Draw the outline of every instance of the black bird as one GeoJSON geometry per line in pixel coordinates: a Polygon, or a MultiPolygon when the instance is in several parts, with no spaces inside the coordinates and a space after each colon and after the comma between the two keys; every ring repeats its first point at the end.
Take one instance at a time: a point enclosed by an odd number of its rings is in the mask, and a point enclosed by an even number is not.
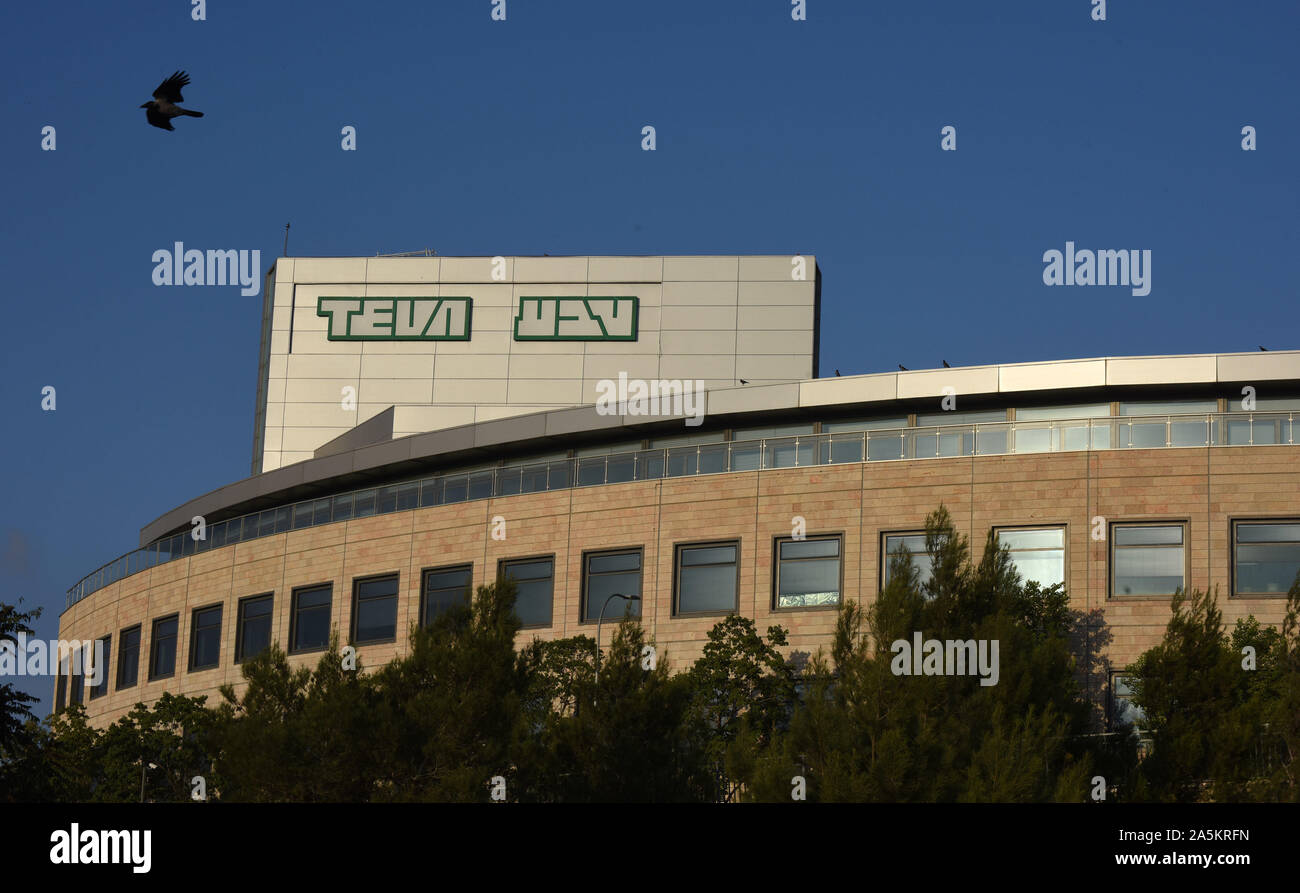
{"type": "Polygon", "coordinates": [[[747,385],[749,381],[742,379],[738,379],[739,383],[743,385],[747,385]]]}
{"type": "Polygon", "coordinates": [[[840,377],[841,375],[840,370],[836,369],[835,371],[835,375],[836,377],[840,377]]]}
{"type": "Polygon", "coordinates": [[[911,371],[906,367],[902,365],[902,364],[898,364],[898,367],[900,371],[911,371]]]}
{"type": "Polygon", "coordinates": [[[949,363],[945,360],[941,360],[942,364],[944,368],[951,368],[949,363]]]}
{"type": "Polygon", "coordinates": [[[153,93],[154,100],[143,104],[139,107],[147,110],[146,117],[149,124],[166,130],[173,131],[171,119],[181,116],[203,117],[203,113],[182,108],[175,104],[183,100],[181,90],[191,82],[185,71],[178,71],[163,81],[153,93]]]}
{"type": "Polygon", "coordinates": [[[1265,346],[1260,345],[1258,350],[1264,351],[1268,351],[1268,348],[1264,347],[1265,346]]]}

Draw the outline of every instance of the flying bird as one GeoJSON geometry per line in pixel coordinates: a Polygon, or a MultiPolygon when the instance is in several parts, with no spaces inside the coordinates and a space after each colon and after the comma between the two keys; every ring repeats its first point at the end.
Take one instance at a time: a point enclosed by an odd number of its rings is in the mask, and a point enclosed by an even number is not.
{"type": "Polygon", "coordinates": [[[154,100],[143,104],[139,107],[146,109],[146,117],[149,124],[159,128],[171,131],[175,129],[171,123],[171,119],[181,116],[203,117],[203,113],[181,108],[177,103],[183,100],[181,90],[191,82],[185,71],[176,71],[161,83],[153,93],[154,100]]]}

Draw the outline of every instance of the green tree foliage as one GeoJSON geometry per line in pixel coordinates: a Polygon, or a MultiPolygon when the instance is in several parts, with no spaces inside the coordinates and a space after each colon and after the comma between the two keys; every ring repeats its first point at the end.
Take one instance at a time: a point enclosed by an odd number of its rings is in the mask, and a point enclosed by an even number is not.
{"type": "Polygon", "coordinates": [[[1295,773],[1295,756],[1300,739],[1300,622],[1300,577],[1289,592],[1287,614],[1281,630],[1263,627],[1253,618],[1239,620],[1230,636],[1225,629],[1215,592],[1178,593],[1172,601],[1173,613],[1161,643],[1143,654],[1129,669],[1134,704],[1142,710],[1153,745],[1140,767],[1139,789],[1141,798],[1170,802],[1266,800],[1300,800],[1295,773]],[[1253,670],[1244,649],[1254,648],[1253,670]]]}
{"type": "Polygon", "coordinates": [[[1048,590],[1022,585],[1006,551],[998,549],[991,533],[978,566],[971,564],[967,540],[955,532],[946,509],[941,507],[926,520],[927,551],[932,555],[932,577],[923,584],[908,552],[891,555],[890,581],[876,602],[865,610],[851,601],[841,608],[829,657],[819,653],[810,664],[805,695],[791,719],[789,732],[757,763],[750,790],[759,799],[790,800],[794,775],[805,776],[809,799],[865,801],[1009,801],[1084,800],[1092,759],[1088,745],[1089,710],[1080,696],[1068,643],[1072,620],[1059,586],[1048,590]],[[1000,674],[996,685],[981,686],[976,675],[897,675],[893,642],[911,642],[918,631],[924,639],[998,641],[1000,674]]]}
{"type": "MultiPolygon", "coordinates": [[[[2,682],[0,686],[0,799],[31,781],[18,772],[18,766],[28,759],[33,749],[40,747],[41,735],[31,708],[38,700],[9,682],[2,682]]],[[[41,614],[40,607],[24,612],[18,606],[0,603],[0,642],[9,644],[9,659],[16,661],[19,657],[17,645],[19,635],[34,636],[34,631],[31,625],[41,614]]],[[[0,677],[14,671],[15,667],[5,671],[0,677]]]]}

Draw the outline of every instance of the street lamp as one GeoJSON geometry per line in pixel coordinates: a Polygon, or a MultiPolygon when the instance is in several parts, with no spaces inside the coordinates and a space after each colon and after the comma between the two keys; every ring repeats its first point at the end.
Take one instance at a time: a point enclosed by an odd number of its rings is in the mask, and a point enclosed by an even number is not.
{"type": "Polygon", "coordinates": [[[625,600],[630,602],[635,601],[640,601],[640,595],[626,595],[615,593],[609,596],[602,607],[598,621],[596,643],[595,676],[594,682],[598,685],[599,675],[600,647],[600,630],[606,608],[611,601],[616,598],[625,600]]]}

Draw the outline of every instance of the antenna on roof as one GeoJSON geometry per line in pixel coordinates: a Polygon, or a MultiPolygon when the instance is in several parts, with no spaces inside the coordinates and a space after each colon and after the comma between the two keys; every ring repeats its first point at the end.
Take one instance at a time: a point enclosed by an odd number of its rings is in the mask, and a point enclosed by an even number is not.
{"type": "Polygon", "coordinates": [[[283,256],[287,257],[287,241],[290,227],[290,223],[286,222],[285,228],[284,245],[284,251],[283,256]]]}

